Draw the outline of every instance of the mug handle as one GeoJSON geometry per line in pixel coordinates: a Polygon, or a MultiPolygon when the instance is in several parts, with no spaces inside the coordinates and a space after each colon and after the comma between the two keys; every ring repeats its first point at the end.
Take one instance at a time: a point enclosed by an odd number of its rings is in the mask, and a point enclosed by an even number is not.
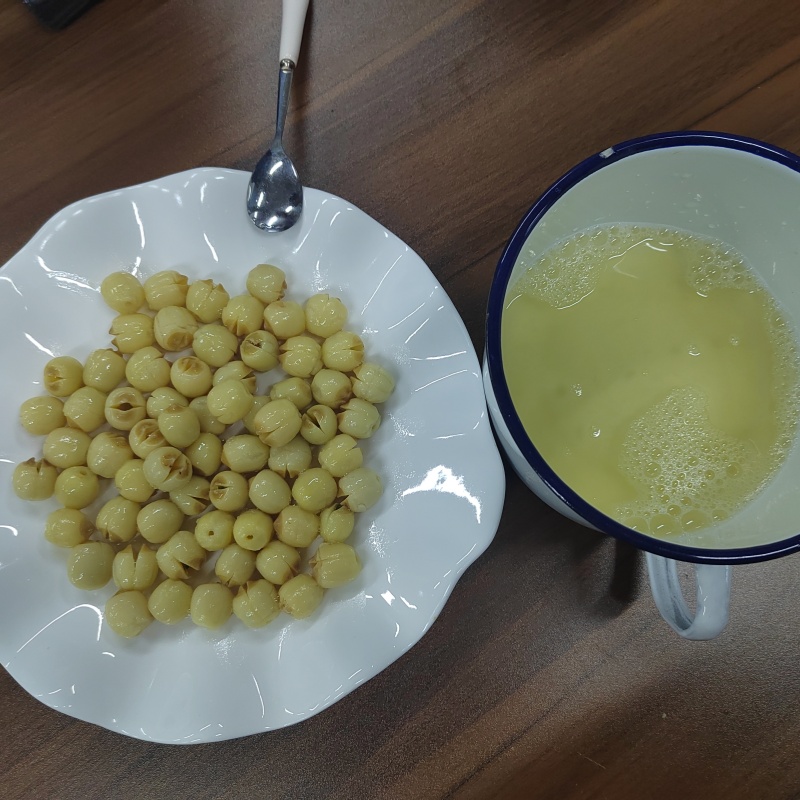
{"type": "Polygon", "coordinates": [[[693,617],[685,602],[678,578],[676,561],[647,552],[646,557],[652,593],[658,610],[669,625],[682,637],[692,640],[710,640],[719,635],[728,623],[730,587],[730,569],[729,565],[693,564],[697,591],[696,611],[693,617]]]}

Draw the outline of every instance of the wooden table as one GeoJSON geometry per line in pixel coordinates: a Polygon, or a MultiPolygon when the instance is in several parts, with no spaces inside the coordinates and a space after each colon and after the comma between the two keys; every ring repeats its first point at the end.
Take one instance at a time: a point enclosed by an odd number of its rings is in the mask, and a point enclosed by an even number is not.
{"type": "MultiPolygon", "coordinates": [[[[0,670],[0,794],[4,798],[348,798],[352,800],[451,798],[614,798],[787,798],[800,796],[800,748],[797,557],[735,570],[731,626],[717,641],[705,644],[683,642],[660,621],[645,583],[641,556],[561,518],[538,500],[509,472],[505,512],[494,543],[458,583],[442,614],[421,642],[380,675],[324,712],[290,729],[212,745],[173,747],[136,741],[63,716],[37,702],[0,670]]],[[[452,297],[480,354],[487,292],[503,244],[528,206],[554,179],[580,159],[624,139],[661,130],[697,128],[748,134],[800,152],[800,5],[779,0],[561,0],[452,0],[314,0],[295,83],[286,144],[307,184],[344,196],[395,232],[422,256],[452,297]]],[[[201,165],[251,168],[271,137],[279,0],[105,0],[58,34],[41,28],[18,0],[0,4],[0,264],[7,259],[58,209],[80,198],[201,165]]]]}

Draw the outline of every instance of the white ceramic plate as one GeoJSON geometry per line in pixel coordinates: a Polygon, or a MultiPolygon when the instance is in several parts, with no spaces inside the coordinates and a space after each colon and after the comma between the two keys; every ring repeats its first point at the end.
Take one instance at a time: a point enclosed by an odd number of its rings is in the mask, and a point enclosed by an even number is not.
{"type": "Polygon", "coordinates": [[[391,232],[340,198],[308,188],[302,220],[288,232],[273,236],[256,231],[243,212],[248,174],[230,170],[200,169],[81,201],[59,212],[0,272],[0,371],[4,383],[0,401],[0,608],[0,662],[27,691],[54,709],[137,738],[178,744],[221,740],[286,726],[318,713],[389,665],[419,640],[437,616],[459,576],[487,548],[497,528],[504,495],[504,474],[487,417],[478,361],[459,315],[423,261],[391,232]],[[41,393],[41,369],[53,353],[85,358],[92,349],[106,345],[113,312],[104,306],[97,287],[108,272],[123,269],[144,277],[166,268],[221,281],[232,294],[243,292],[247,270],[266,260],[287,271],[290,299],[301,300],[319,290],[341,297],[352,313],[347,326],[364,336],[369,357],[387,365],[397,377],[397,391],[383,409],[383,425],[366,447],[366,461],[383,475],[386,491],[380,503],[360,519],[353,539],[365,567],[355,583],[327,593],[321,609],[309,620],[293,621],[283,614],[267,628],[252,632],[233,619],[216,633],[196,628],[188,621],[172,628],[154,623],[136,640],[121,640],[104,624],[103,607],[113,588],[83,593],[65,578],[66,553],[43,540],[43,524],[55,500],[27,504],[14,496],[10,480],[15,463],[41,453],[41,440],[25,433],[16,420],[21,401],[41,393]]]}

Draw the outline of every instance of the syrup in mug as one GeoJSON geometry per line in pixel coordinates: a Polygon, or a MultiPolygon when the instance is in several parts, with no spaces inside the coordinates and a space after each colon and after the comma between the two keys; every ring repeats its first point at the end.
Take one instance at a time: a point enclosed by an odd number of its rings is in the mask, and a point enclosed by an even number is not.
{"type": "Polygon", "coordinates": [[[502,325],[502,354],[511,397],[525,429],[542,456],[565,483],[602,512],[641,532],[662,537],[699,529],[731,516],[751,499],[779,469],[792,444],[800,401],[798,348],[790,325],[776,302],[736,252],[719,242],[674,229],[613,225],[583,231],[530,262],[507,296],[502,325]]]}

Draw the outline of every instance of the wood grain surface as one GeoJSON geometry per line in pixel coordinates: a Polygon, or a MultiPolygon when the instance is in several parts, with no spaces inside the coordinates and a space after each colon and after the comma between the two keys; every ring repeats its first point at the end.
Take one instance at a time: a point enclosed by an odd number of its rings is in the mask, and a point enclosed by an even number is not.
{"type": "MultiPolygon", "coordinates": [[[[649,595],[640,554],[567,521],[537,500],[509,470],[505,511],[494,542],[458,583],[443,612],[421,642],[377,677],[321,714],[289,729],[217,744],[177,747],[135,741],[59,714],[33,699],[0,669],[0,797],[15,798],[287,798],[507,800],[729,798],[800,798],[800,601],[797,556],[734,570],[731,626],[718,640],[705,644],[682,641],[661,622],[649,595]]],[[[661,130],[700,128],[746,134],[800,152],[800,5],[782,0],[453,0],[313,0],[284,142],[307,184],[342,195],[392,230],[421,254],[453,299],[480,354],[487,292],[501,248],[526,209],[552,181],[580,159],[624,139],[661,130]]],[[[251,169],[272,135],[279,0],[104,0],[58,34],[42,28],[18,0],[0,1],[0,264],[6,261],[55,211],[80,198],[201,165],[251,169]]]]}

